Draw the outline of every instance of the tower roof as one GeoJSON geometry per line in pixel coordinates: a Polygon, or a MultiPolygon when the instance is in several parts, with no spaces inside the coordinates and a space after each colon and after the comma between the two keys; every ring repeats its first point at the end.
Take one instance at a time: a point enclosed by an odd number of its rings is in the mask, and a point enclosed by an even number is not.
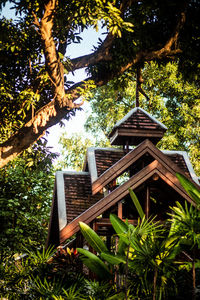
{"type": "Polygon", "coordinates": [[[167,127],[157,120],[152,116],[140,107],[136,107],[130,111],[127,115],[114,125],[113,129],[109,135],[110,141],[112,145],[126,145],[128,142],[128,145],[138,145],[147,138],[152,141],[153,144],[157,144],[158,141],[162,138],[164,134],[167,129],[167,127]]]}

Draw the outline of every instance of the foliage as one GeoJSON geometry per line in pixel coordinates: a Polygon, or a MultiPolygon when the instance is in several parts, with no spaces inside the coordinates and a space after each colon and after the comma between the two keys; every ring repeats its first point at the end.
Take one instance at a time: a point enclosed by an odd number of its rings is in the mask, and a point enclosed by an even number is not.
{"type": "Polygon", "coordinates": [[[24,252],[24,247],[30,249],[44,245],[47,233],[47,227],[48,225],[54,178],[53,177],[53,159],[57,156],[47,148],[45,140],[41,140],[35,145],[18,158],[1,170],[0,174],[1,188],[0,198],[1,232],[0,251],[2,260],[8,257],[12,257],[13,254],[19,255],[24,252]]]}
{"type": "Polygon", "coordinates": [[[9,297],[9,299],[54,299],[53,297],[65,296],[69,294],[72,298],[72,294],[77,295],[83,285],[83,278],[80,274],[79,269],[78,259],[77,255],[68,249],[59,248],[59,249],[50,248],[46,249],[43,247],[39,250],[32,250],[24,249],[27,255],[17,260],[8,260],[2,264],[1,274],[0,289],[1,296],[9,297]],[[72,268],[71,263],[75,265],[75,261],[77,266],[72,268]]]}
{"type": "Polygon", "coordinates": [[[0,296],[7,297],[10,299],[54,299],[61,300],[66,299],[105,300],[123,299],[123,294],[116,293],[116,289],[108,282],[102,283],[84,278],[80,273],[80,267],[78,267],[78,257],[76,253],[66,248],[54,249],[50,248],[46,250],[43,247],[41,250],[31,251],[27,251],[27,256],[15,262],[8,261],[3,266],[2,264],[0,286],[0,296]],[[76,258],[76,271],[71,269],[71,261],[76,258]]]}
{"type": "Polygon", "coordinates": [[[197,208],[199,208],[200,200],[200,192],[198,188],[183,175],[179,173],[176,173],[176,175],[179,180],[179,181],[185,190],[192,199],[193,199],[197,206],[197,208]]]}
{"type": "MultiPolygon", "coordinates": [[[[39,280],[39,275],[43,276],[44,284],[48,285],[47,284],[45,276],[47,275],[51,268],[51,266],[47,263],[55,251],[51,247],[45,251],[44,247],[40,250],[32,251],[27,251],[27,255],[23,258],[16,260],[8,260],[2,264],[4,267],[3,276],[1,280],[1,295],[5,296],[9,296],[9,299],[21,299],[32,293],[38,289],[34,287],[38,284],[39,280]]],[[[44,291],[44,285],[43,288],[44,291]]]]}
{"type": "Polygon", "coordinates": [[[109,282],[101,282],[94,280],[85,280],[84,289],[84,293],[89,296],[91,300],[99,299],[100,300],[105,300],[123,299],[121,298],[125,295],[123,294],[116,294],[116,292],[113,285],[112,287],[109,282]]]}
{"type": "Polygon", "coordinates": [[[95,138],[95,139],[87,137],[82,134],[76,133],[70,136],[65,132],[60,136],[59,143],[61,146],[61,156],[56,165],[56,169],[72,169],[78,171],[82,171],[85,158],[88,147],[97,146],[101,147],[105,147],[109,145],[109,142],[102,140],[104,139],[95,138]]]}
{"type": "MultiPolygon", "coordinates": [[[[0,22],[1,40],[0,44],[1,58],[0,70],[2,75],[0,81],[0,90],[1,128],[0,132],[1,148],[0,166],[2,167],[37,140],[44,134],[45,130],[59,122],[64,118],[69,118],[82,104],[75,101],[90,92],[96,86],[102,86],[115,77],[119,76],[131,68],[143,67],[145,62],[158,61],[165,63],[171,59],[177,60],[180,70],[185,74],[190,74],[190,81],[198,85],[199,63],[199,18],[200,2],[195,0],[177,1],[127,1],[123,0],[110,2],[98,0],[82,1],[76,0],[70,1],[12,0],[3,0],[0,5],[0,9],[9,2],[17,14],[15,20],[8,20],[1,16],[0,22]],[[68,48],[70,44],[81,44],[81,32],[90,27],[96,30],[101,26],[105,35],[100,37],[98,43],[91,53],[73,58],[69,56],[68,48]],[[68,74],[82,68],[87,68],[89,78],[75,84],[69,81],[68,74]]],[[[189,128],[188,129],[190,135],[196,135],[189,128]]],[[[189,109],[190,105],[186,105],[185,110],[189,109]]],[[[177,103],[183,100],[177,98],[177,103]]]]}
{"type": "Polygon", "coordinates": [[[141,283],[134,287],[137,291],[132,290],[133,295],[145,297],[152,294],[153,290],[153,299],[166,296],[169,291],[167,291],[167,285],[171,284],[171,285],[175,286],[175,281],[174,276],[177,270],[174,263],[176,257],[180,250],[178,246],[178,241],[177,237],[173,238],[169,237],[165,228],[153,219],[146,220],[143,212],[138,200],[133,192],[130,193],[138,210],[143,217],[141,221],[139,219],[136,227],[131,224],[125,223],[115,215],[111,214],[109,219],[119,238],[118,246],[114,252],[107,249],[98,235],[90,228],[86,224],[80,223],[80,229],[88,243],[97,251],[97,255],[94,254],[86,250],[78,248],[78,252],[82,254],[81,258],[86,265],[101,278],[107,276],[105,275],[101,277],[102,266],[106,266],[103,261],[107,263],[113,278],[120,275],[124,277],[124,283],[119,287],[125,290],[125,294],[127,298],[128,291],[127,280],[130,279],[129,286],[131,288],[131,283],[137,276],[141,283]],[[88,264],[88,258],[90,259],[88,264]]]}
{"type": "Polygon", "coordinates": [[[62,157],[61,158],[58,162],[56,166],[57,169],[60,169],[71,168],[77,171],[81,171],[83,168],[83,164],[85,157],[87,148],[93,145],[89,138],[85,138],[80,134],[73,134],[73,136],[69,137],[68,137],[66,133],[63,133],[60,138],[59,140],[59,144],[61,144],[62,148],[61,153],[62,157]]]}
{"type": "Polygon", "coordinates": [[[188,265],[192,264],[193,286],[193,293],[195,296],[196,290],[196,268],[195,264],[199,259],[198,254],[198,249],[200,249],[200,229],[199,231],[200,215],[199,207],[200,201],[200,190],[184,176],[181,174],[177,173],[177,177],[182,185],[186,191],[194,201],[196,208],[191,203],[189,209],[186,201],[184,208],[178,201],[175,206],[171,207],[172,212],[171,216],[171,220],[170,220],[172,224],[170,233],[171,235],[179,238],[179,242],[183,250],[187,253],[190,258],[190,262],[188,265]]]}
{"type": "MultiPolygon", "coordinates": [[[[189,155],[197,175],[200,174],[200,143],[199,145],[200,126],[199,122],[200,118],[200,91],[198,82],[189,82],[184,80],[182,75],[178,72],[178,65],[175,63],[168,63],[166,66],[157,64],[153,62],[144,66],[142,75],[143,79],[143,83],[142,87],[149,99],[147,100],[141,93],[140,98],[140,107],[144,109],[168,127],[166,134],[159,143],[158,147],[169,150],[183,150],[187,151],[189,155]]],[[[135,80],[136,82],[135,73],[130,71],[118,78],[109,82],[107,85],[96,89],[90,99],[90,104],[93,112],[88,118],[85,125],[86,130],[96,136],[103,132],[106,137],[116,122],[123,118],[131,109],[135,107],[135,80]]]]}
{"type": "MultiPolygon", "coordinates": [[[[197,82],[190,83],[184,80],[178,69],[177,63],[169,63],[165,66],[152,63],[146,64],[143,70],[143,90],[149,98],[148,102],[143,95],[140,95],[140,106],[168,127],[166,134],[158,144],[158,148],[169,150],[185,150],[188,154],[197,175],[200,174],[200,155],[199,132],[200,126],[199,122],[200,116],[199,114],[200,110],[200,93],[199,86],[197,82]]],[[[78,170],[83,165],[84,157],[82,153],[86,153],[87,146],[109,147],[108,133],[110,132],[116,122],[123,118],[131,109],[135,107],[135,73],[130,71],[119,78],[109,82],[106,86],[96,89],[89,99],[92,110],[86,121],[85,126],[88,136],[91,135],[91,139],[77,135],[68,138],[64,133],[60,140],[63,149],[64,159],[61,159],[60,166],[71,168],[78,170]]]]}

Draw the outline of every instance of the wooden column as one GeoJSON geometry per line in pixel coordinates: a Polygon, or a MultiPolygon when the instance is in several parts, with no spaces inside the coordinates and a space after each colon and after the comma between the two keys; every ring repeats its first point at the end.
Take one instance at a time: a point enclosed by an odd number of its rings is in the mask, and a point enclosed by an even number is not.
{"type": "Polygon", "coordinates": [[[123,216],[122,213],[122,202],[120,202],[122,201],[118,202],[118,216],[121,220],[123,216]]]}
{"type": "MultiPolygon", "coordinates": [[[[83,248],[83,243],[84,239],[82,234],[80,233],[82,232],[78,232],[76,236],[76,240],[75,245],[76,248],[83,248]]],[[[83,262],[79,259],[77,263],[79,265],[77,265],[79,270],[82,271],[83,271],[84,265],[83,267],[83,262]]]]}
{"type": "Polygon", "coordinates": [[[91,226],[96,233],[97,231],[97,226],[96,221],[95,219],[92,223],[92,226],[91,226]]]}
{"type": "Polygon", "coordinates": [[[149,218],[150,214],[150,188],[148,184],[147,183],[146,190],[146,197],[145,210],[145,214],[147,219],[149,218]]]}

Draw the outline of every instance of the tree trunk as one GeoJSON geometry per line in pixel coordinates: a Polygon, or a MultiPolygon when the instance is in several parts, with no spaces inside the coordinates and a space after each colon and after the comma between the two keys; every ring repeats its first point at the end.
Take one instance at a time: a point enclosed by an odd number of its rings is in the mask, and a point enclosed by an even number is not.
{"type": "Polygon", "coordinates": [[[158,270],[159,269],[155,268],[154,273],[153,288],[153,300],[156,300],[156,289],[157,285],[156,287],[157,283],[158,270]]]}
{"type": "Polygon", "coordinates": [[[195,300],[196,298],[196,277],[195,262],[195,256],[193,257],[192,266],[192,272],[193,286],[193,299],[195,300]]]}

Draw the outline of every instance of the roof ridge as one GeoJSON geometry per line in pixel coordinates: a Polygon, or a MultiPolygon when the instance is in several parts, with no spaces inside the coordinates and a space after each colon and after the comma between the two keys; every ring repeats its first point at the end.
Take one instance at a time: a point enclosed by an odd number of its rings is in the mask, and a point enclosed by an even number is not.
{"type": "Polygon", "coordinates": [[[132,116],[132,114],[137,113],[135,112],[139,111],[143,113],[147,116],[154,122],[156,123],[165,130],[169,129],[168,128],[154,117],[149,113],[143,109],[139,107],[136,107],[134,108],[127,113],[123,118],[116,123],[112,129],[112,130],[118,127],[132,116]]]}

